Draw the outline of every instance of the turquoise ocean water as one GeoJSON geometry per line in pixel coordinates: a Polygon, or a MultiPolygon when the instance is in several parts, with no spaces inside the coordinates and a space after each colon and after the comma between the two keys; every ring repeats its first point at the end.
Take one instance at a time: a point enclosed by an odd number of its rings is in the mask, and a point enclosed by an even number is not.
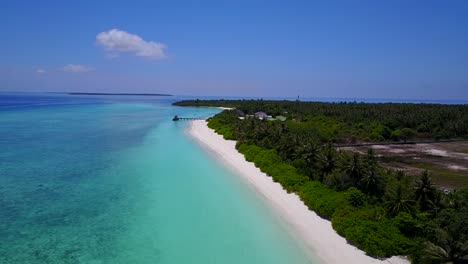
{"type": "Polygon", "coordinates": [[[199,117],[211,116],[220,110],[207,108],[180,108],[169,105],[178,98],[168,97],[87,97],[56,95],[0,94],[0,263],[227,263],[315,263],[288,232],[285,224],[242,179],[226,168],[185,133],[186,122],[171,122],[172,115],[199,117]]]}

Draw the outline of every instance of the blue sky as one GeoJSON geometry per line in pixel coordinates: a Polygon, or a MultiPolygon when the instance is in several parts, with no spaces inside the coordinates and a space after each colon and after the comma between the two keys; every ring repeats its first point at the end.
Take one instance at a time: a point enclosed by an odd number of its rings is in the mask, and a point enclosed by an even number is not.
{"type": "Polygon", "coordinates": [[[468,99],[468,1],[462,1],[261,1],[100,1],[2,1],[0,12],[0,31],[3,35],[0,44],[0,91],[76,91],[99,92],[148,92],[184,95],[261,96],[364,98],[422,99],[468,99]]]}

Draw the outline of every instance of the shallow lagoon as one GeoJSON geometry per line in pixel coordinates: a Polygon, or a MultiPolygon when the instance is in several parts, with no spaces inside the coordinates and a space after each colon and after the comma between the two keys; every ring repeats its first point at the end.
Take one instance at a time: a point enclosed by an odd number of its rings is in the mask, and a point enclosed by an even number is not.
{"type": "Polygon", "coordinates": [[[0,263],[310,263],[309,258],[287,231],[287,226],[272,211],[260,197],[239,178],[184,133],[187,122],[171,122],[172,115],[203,117],[215,114],[219,109],[201,108],[181,108],[169,106],[173,98],[77,97],[53,95],[41,96],[13,95],[14,99],[4,97],[0,100],[4,107],[0,107],[0,237],[0,263]]]}

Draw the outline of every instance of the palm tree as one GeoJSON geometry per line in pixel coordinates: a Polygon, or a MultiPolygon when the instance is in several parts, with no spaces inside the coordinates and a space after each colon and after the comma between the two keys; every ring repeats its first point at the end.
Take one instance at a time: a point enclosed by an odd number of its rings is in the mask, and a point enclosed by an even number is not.
{"type": "Polygon", "coordinates": [[[452,263],[449,254],[443,247],[439,246],[436,245],[430,242],[425,243],[425,247],[424,252],[426,254],[422,257],[429,263],[434,263],[432,262],[441,263],[452,263]]]}
{"type": "Polygon", "coordinates": [[[365,193],[371,195],[376,195],[378,196],[382,194],[384,189],[384,183],[383,179],[381,175],[381,170],[378,164],[377,159],[373,150],[374,149],[369,149],[365,158],[366,166],[364,173],[358,183],[358,187],[365,193]]]}
{"type": "Polygon", "coordinates": [[[369,168],[376,167],[378,166],[377,158],[373,149],[371,149],[373,148],[369,149],[365,158],[366,164],[369,168]]]}
{"type": "Polygon", "coordinates": [[[430,209],[434,199],[436,190],[434,185],[427,170],[421,174],[421,175],[420,179],[416,181],[415,188],[415,197],[420,206],[420,207],[422,211],[426,211],[430,209]]]}
{"type": "MultiPolygon", "coordinates": [[[[447,230],[442,228],[437,231],[438,235],[436,243],[427,242],[425,250],[426,255],[425,258],[432,262],[431,263],[446,263],[465,263],[468,256],[468,240],[465,238],[461,238],[458,236],[454,237],[451,233],[455,230],[447,230]]],[[[465,230],[456,230],[460,232],[466,231],[466,227],[465,230]]]]}
{"type": "Polygon", "coordinates": [[[319,149],[317,145],[312,143],[309,143],[305,145],[302,153],[302,160],[303,158],[307,165],[307,166],[312,167],[316,164],[319,153],[319,149]]]}
{"type": "Polygon", "coordinates": [[[430,212],[435,215],[447,206],[447,200],[446,196],[443,192],[435,190],[434,196],[432,200],[430,200],[430,212]]]}
{"type": "Polygon", "coordinates": [[[406,177],[406,173],[402,170],[397,170],[395,174],[395,177],[397,181],[401,181],[405,179],[406,179],[407,175],[406,177]]]}
{"type": "Polygon", "coordinates": [[[379,168],[375,167],[370,167],[366,172],[363,176],[363,177],[359,182],[359,186],[362,191],[367,194],[377,196],[381,195],[384,189],[384,184],[382,176],[380,174],[379,168]]]}
{"type": "Polygon", "coordinates": [[[286,159],[289,159],[294,158],[295,154],[296,148],[300,143],[299,136],[296,134],[286,134],[286,136],[281,138],[280,143],[279,141],[277,149],[282,156],[286,159]]]}
{"type": "Polygon", "coordinates": [[[445,207],[447,207],[455,209],[462,209],[460,208],[468,207],[468,189],[461,192],[456,190],[453,190],[450,194],[445,197],[446,198],[444,202],[445,203],[445,207]],[[466,198],[463,197],[466,196],[466,198]]]}
{"type": "Polygon", "coordinates": [[[352,181],[354,186],[356,186],[366,172],[359,153],[355,152],[351,158],[345,160],[341,166],[343,171],[347,177],[348,176],[352,181]]]}
{"type": "Polygon", "coordinates": [[[390,189],[386,194],[385,200],[387,201],[383,204],[387,207],[387,211],[390,216],[396,216],[401,212],[405,212],[410,214],[413,212],[416,202],[412,198],[412,194],[402,183],[398,183],[390,189]]]}
{"type": "Polygon", "coordinates": [[[468,215],[468,208],[466,207],[456,209],[445,209],[438,213],[435,219],[429,223],[427,230],[431,244],[427,244],[427,249],[430,259],[440,261],[436,263],[443,263],[442,261],[454,263],[466,263],[468,256],[468,227],[467,223],[468,215]]]}
{"type": "Polygon", "coordinates": [[[326,149],[323,149],[318,157],[318,167],[320,171],[320,177],[319,179],[322,183],[326,175],[330,174],[336,167],[336,151],[334,147],[330,144],[329,144],[324,148],[326,149]]]}
{"type": "Polygon", "coordinates": [[[307,140],[307,142],[295,148],[294,154],[293,155],[293,159],[300,162],[295,165],[302,170],[307,175],[312,179],[313,179],[315,173],[316,165],[319,154],[319,148],[317,144],[311,141],[307,140]]]}
{"type": "Polygon", "coordinates": [[[339,190],[343,190],[347,187],[347,183],[345,179],[346,175],[343,174],[343,172],[335,170],[335,171],[327,175],[324,179],[324,183],[331,187],[336,189],[339,190]]]}

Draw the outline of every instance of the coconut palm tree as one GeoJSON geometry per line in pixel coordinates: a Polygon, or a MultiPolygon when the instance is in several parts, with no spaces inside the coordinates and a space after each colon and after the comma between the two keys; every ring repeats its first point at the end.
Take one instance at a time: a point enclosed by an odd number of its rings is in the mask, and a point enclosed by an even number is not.
{"type": "Polygon", "coordinates": [[[439,246],[436,245],[428,241],[425,245],[424,253],[423,259],[428,263],[435,263],[433,262],[440,263],[453,263],[448,253],[443,247],[439,246]]]}
{"type": "Polygon", "coordinates": [[[304,174],[313,179],[316,174],[316,165],[319,154],[320,148],[316,143],[311,140],[306,138],[300,145],[295,147],[293,152],[292,158],[294,165],[301,170],[304,174]]]}
{"type": "MultiPolygon", "coordinates": [[[[465,238],[461,238],[458,234],[456,238],[451,234],[453,231],[442,229],[437,230],[438,236],[436,243],[427,242],[425,250],[426,255],[425,258],[433,263],[467,263],[468,253],[468,240],[465,238]]],[[[465,227],[465,230],[456,230],[459,232],[467,231],[465,227]]]]}
{"type": "Polygon", "coordinates": [[[377,196],[381,196],[383,192],[384,188],[384,183],[383,178],[381,175],[380,169],[376,167],[372,167],[365,171],[367,172],[363,175],[363,177],[359,182],[359,188],[365,193],[369,195],[377,196]]]}
{"type": "Polygon", "coordinates": [[[426,211],[430,209],[434,199],[436,191],[434,184],[433,184],[429,174],[427,170],[421,174],[420,178],[416,181],[415,186],[415,196],[416,200],[419,204],[420,208],[422,211],[426,211]]]}
{"type": "Polygon", "coordinates": [[[396,216],[401,212],[405,212],[411,214],[414,210],[416,203],[413,199],[413,195],[407,187],[402,183],[398,183],[388,190],[388,191],[385,195],[386,202],[384,204],[387,209],[387,213],[391,216],[396,216]]]}
{"type": "Polygon", "coordinates": [[[455,209],[460,209],[466,207],[468,207],[468,188],[467,190],[461,191],[454,190],[449,193],[445,198],[444,203],[445,207],[447,207],[455,209]]]}
{"type": "Polygon", "coordinates": [[[395,178],[397,181],[401,181],[407,178],[406,173],[402,170],[397,170],[395,174],[395,178]]]}
{"type": "Polygon", "coordinates": [[[373,167],[377,167],[378,165],[378,163],[377,158],[373,149],[369,149],[367,152],[366,157],[365,155],[365,160],[367,167],[371,168],[373,167]]]}
{"type": "Polygon", "coordinates": [[[320,176],[319,180],[323,183],[324,178],[333,171],[336,167],[336,163],[337,163],[336,159],[337,155],[335,148],[330,144],[328,144],[321,152],[318,157],[318,165],[317,163],[320,172],[320,176]]]}
{"type": "Polygon", "coordinates": [[[355,152],[351,158],[345,158],[343,164],[342,162],[341,167],[346,176],[350,178],[354,186],[358,185],[357,184],[362,178],[365,175],[366,171],[360,155],[359,153],[355,152]]]}
{"type": "Polygon", "coordinates": [[[300,139],[298,135],[299,134],[286,134],[286,136],[282,137],[281,138],[279,143],[278,141],[278,145],[277,149],[283,158],[288,159],[293,159],[295,155],[296,147],[301,144],[300,143],[300,139]]]}
{"type": "Polygon", "coordinates": [[[373,150],[369,149],[366,156],[364,160],[365,162],[365,169],[364,173],[358,183],[358,187],[365,193],[370,195],[379,196],[383,194],[384,187],[385,183],[381,174],[382,173],[381,169],[378,164],[377,159],[373,150]]]}
{"type": "Polygon", "coordinates": [[[447,198],[445,194],[443,192],[435,190],[434,196],[432,200],[430,200],[430,212],[435,215],[439,212],[444,208],[447,207],[447,198]]]}
{"type": "Polygon", "coordinates": [[[304,160],[308,166],[314,166],[317,161],[318,156],[319,152],[319,148],[316,144],[312,143],[307,143],[307,144],[303,146],[303,149],[301,154],[301,158],[304,159],[304,160]]]}

